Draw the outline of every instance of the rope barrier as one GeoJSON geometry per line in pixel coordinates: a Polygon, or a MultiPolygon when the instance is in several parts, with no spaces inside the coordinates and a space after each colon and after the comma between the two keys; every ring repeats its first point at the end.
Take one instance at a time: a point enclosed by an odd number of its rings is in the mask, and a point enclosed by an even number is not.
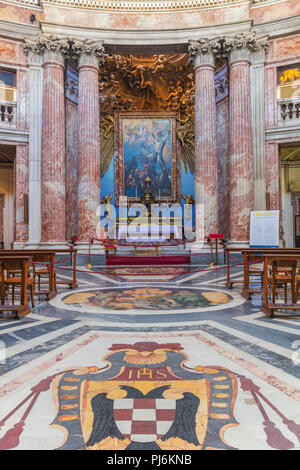
{"type": "MultiPolygon", "coordinates": [[[[207,255],[205,256],[210,256],[210,253],[193,253],[193,255],[198,256],[207,255]]],[[[92,253],[91,256],[102,256],[103,258],[103,254],[96,253],[92,253]]],[[[150,248],[148,249],[155,248],[157,247],[153,246],[145,245],[145,247],[150,248]]],[[[77,255],[82,255],[86,256],[86,253],[77,252],[77,255]]],[[[140,245],[137,247],[141,247],[144,245],[140,245]]],[[[133,245],[129,245],[127,246],[131,246],[133,245]]],[[[125,257],[125,254],[124,255],[125,257]]]]}
{"type": "MultiPolygon", "coordinates": [[[[184,271],[180,273],[180,275],[187,274],[193,274],[201,272],[218,270],[221,269],[225,269],[229,267],[233,267],[240,266],[247,264],[254,264],[258,262],[262,261],[262,259],[258,260],[255,260],[244,263],[238,263],[229,265],[219,266],[211,268],[205,269],[184,271]]],[[[106,275],[108,274],[118,276],[120,275],[117,273],[110,273],[98,271],[84,270],[76,269],[75,271],[83,273],[92,274],[106,275]]],[[[74,268],[70,268],[58,266],[56,269],[75,272],[74,271],[74,268]]],[[[150,274],[156,276],[167,275],[174,275],[174,272],[167,273],[163,273],[152,273],[150,274]]],[[[145,273],[130,273],[130,276],[145,276],[145,273]]],[[[121,266],[117,269],[128,269],[128,266],[121,266]]],[[[44,263],[35,263],[40,264],[44,265],[44,263]]],[[[142,267],[137,265],[136,265],[136,267],[142,267]]],[[[50,266],[50,264],[47,265],[50,266]]]]}
{"type": "MultiPolygon", "coordinates": [[[[149,240],[149,243],[158,243],[160,247],[164,247],[164,246],[168,247],[173,246],[183,245],[197,242],[197,240],[189,240],[179,241],[175,243],[171,244],[172,243],[162,243],[158,241],[152,240],[154,241],[149,240]]],[[[130,243],[120,243],[120,241],[113,239],[106,239],[106,240],[110,240],[112,242],[111,246],[116,245],[121,246],[119,247],[126,246],[132,246],[132,243],[139,243],[138,241],[134,241],[130,243]]],[[[91,245],[92,245],[94,240],[98,241],[102,243],[105,241],[105,240],[94,238],[92,238],[91,245]]],[[[140,246],[149,247],[149,245],[137,245],[140,246]]]]}
{"type": "Polygon", "coordinates": [[[73,256],[69,256],[71,257],[68,257],[62,260],[55,261],[52,263],[47,263],[49,262],[43,263],[42,262],[28,261],[32,264],[36,264],[45,266],[49,267],[50,265],[54,266],[58,263],[61,263],[68,260],[73,259],[73,256]]]}

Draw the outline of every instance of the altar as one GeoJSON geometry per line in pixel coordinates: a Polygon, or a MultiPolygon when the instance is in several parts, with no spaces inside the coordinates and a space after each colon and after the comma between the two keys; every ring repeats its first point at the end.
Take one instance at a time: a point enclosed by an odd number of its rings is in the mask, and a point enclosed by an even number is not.
{"type": "Polygon", "coordinates": [[[137,241],[142,242],[164,242],[170,239],[180,239],[181,235],[177,225],[170,224],[162,225],[155,225],[151,224],[139,225],[133,223],[128,225],[120,225],[118,229],[118,240],[125,240],[128,242],[133,242],[137,241]]]}

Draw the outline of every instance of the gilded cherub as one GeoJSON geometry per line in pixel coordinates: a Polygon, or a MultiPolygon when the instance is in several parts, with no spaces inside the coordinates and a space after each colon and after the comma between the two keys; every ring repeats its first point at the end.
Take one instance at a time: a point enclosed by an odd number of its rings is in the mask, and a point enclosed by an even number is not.
{"type": "Polygon", "coordinates": [[[192,195],[190,194],[189,193],[186,197],[183,193],[182,196],[185,201],[186,207],[186,216],[189,217],[190,217],[190,208],[191,206],[195,201],[192,195]]]}
{"type": "Polygon", "coordinates": [[[103,198],[100,202],[105,204],[105,208],[107,212],[108,217],[111,218],[111,202],[113,195],[111,191],[110,196],[106,195],[105,194],[103,198]]]}

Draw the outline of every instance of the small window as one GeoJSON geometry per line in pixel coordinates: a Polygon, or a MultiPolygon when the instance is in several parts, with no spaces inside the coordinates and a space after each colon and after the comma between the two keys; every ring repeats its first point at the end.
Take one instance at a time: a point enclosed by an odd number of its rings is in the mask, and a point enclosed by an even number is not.
{"type": "Polygon", "coordinates": [[[16,76],[15,72],[12,72],[0,69],[0,101],[3,102],[16,102],[16,76]]]}
{"type": "Polygon", "coordinates": [[[278,68],[277,71],[277,99],[288,99],[300,97],[300,64],[296,64],[296,65],[278,68]]]}

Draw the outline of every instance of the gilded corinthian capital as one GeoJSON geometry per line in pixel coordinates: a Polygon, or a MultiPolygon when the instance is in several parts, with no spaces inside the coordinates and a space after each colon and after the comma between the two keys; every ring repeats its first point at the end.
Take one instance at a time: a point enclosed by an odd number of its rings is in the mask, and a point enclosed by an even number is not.
{"type": "Polygon", "coordinates": [[[81,41],[78,40],[74,40],[72,46],[72,52],[74,57],[78,58],[79,62],[79,67],[85,65],[93,65],[98,67],[98,65],[104,63],[104,50],[103,41],[97,41],[86,39],[81,41]]]}
{"type": "Polygon", "coordinates": [[[232,62],[236,60],[245,59],[249,59],[251,53],[254,53],[260,50],[265,50],[268,48],[269,42],[267,37],[257,38],[255,32],[250,32],[248,33],[243,33],[237,34],[231,38],[227,38],[223,41],[226,43],[226,51],[229,55],[229,61],[232,62]]]}
{"type": "Polygon", "coordinates": [[[69,51],[69,43],[67,39],[59,39],[52,35],[47,36],[42,35],[41,34],[37,40],[25,39],[24,44],[24,50],[32,61],[34,56],[42,56],[44,62],[55,62],[63,65],[65,56],[69,51]]]}
{"type": "Polygon", "coordinates": [[[220,51],[221,47],[220,41],[217,39],[212,39],[202,38],[198,40],[190,40],[188,49],[189,53],[189,62],[195,66],[203,64],[209,64],[214,65],[215,57],[220,51]]]}

